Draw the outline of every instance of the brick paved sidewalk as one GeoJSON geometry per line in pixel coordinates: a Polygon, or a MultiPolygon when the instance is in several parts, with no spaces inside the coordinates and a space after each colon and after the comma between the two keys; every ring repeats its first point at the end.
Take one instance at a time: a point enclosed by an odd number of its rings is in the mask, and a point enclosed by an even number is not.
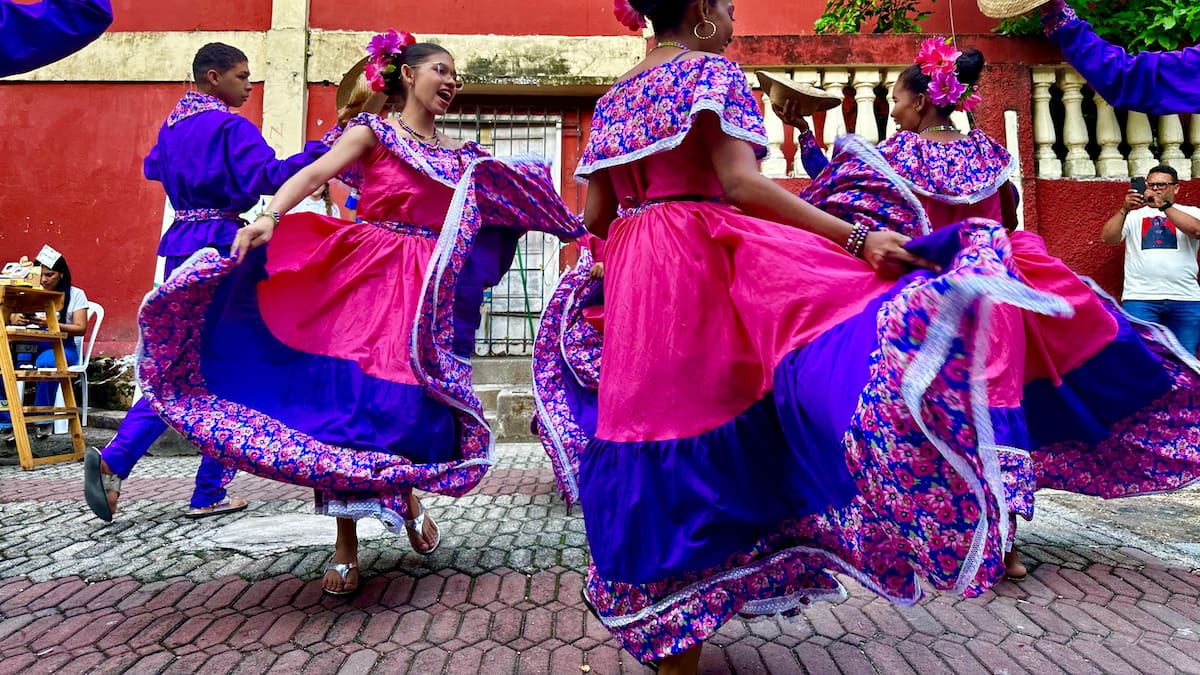
{"type": "MultiPolygon", "coordinates": [[[[264,673],[648,673],[623,651],[578,601],[586,557],[582,520],[556,500],[548,463],[536,445],[500,445],[500,462],[477,491],[462,499],[430,498],[429,503],[444,532],[443,545],[428,559],[412,553],[405,539],[365,528],[361,561],[365,579],[361,594],[350,603],[322,597],[318,576],[331,544],[318,533],[295,545],[245,536],[311,512],[309,491],[242,475],[232,490],[254,501],[246,512],[203,522],[179,518],[198,460],[189,457],[147,458],[127,484],[120,513],[112,525],[99,524],[82,505],[79,465],[61,465],[28,472],[0,466],[0,661],[3,672],[264,673]]],[[[1137,535],[1079,506],[1076,499],[1047,493],[1039,499],[1037,520],[1021,524],[1017,537],[1032,572],[1022,584],[1003,583],[982,598],[967,600],[934,594],[915,608],[897,608],[846,581],[851,599],[839,605],[815,605],[796,620],[766,619],[730,622],[706,649],[701,672],[774,673],[1200,673],[1200,564],[1186,544],[1137,535]]],[[[1120,502],[1126,517],[1148,521],[1188,516],[1155,496],[1120,502]]]]}

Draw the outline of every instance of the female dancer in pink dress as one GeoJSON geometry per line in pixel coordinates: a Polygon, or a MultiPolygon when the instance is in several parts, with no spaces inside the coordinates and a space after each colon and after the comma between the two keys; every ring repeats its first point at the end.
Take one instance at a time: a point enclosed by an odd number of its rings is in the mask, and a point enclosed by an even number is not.
{"type": "Polygon", "coordinates": [[[205,453],[246,471],[317,489],[317,510],[338,518],[336,549],[326,569],[324,591],[341,596],[358,589],[356,518],[378,517],[393,531],[406,531],[416,552],[430,554],[440,542],[438,530],[413,492],[414,488],[458,497],[472,488],[492,463],[492,437],[472,388],[470,359],[484,288],[501,280],[523,231],[538,229],[566,237],[580,236],[583,228],[555,192],[547,165],[533,157],[501,163],[474,142],[460,143],[435,132],[435,117],[445,113],[460,87],[453,58],[445,49],[392,31],[372,39],[368,75],[376,89],[388,93],[399,115],[392,122],[366,112],[352,119],[329,153],[284,184],[260,218],[240,231],[233,252],[240,264],[211,254],[198,259],[148,298],[140,313],[143,349],[139,365],[142,387],[157,412],[205,453]],[[318,187],[355,164],[362,170],[359,224],[308,213],[279,217],[318,187]]]}
{"type": "MultiPolygon", "coordinates": [[[[1183,487],[1200,478],[1200,450],[1194,441],[1197,416],[1197,363],[1165,330],[1126,318],[1117,305],[1047,252],[1043,238],[1025,230],[1011,233],[1014,273],[1031,287],[1063,297],[1073,308],[1072,318],[1046,318],[1003,305],[992,309],[988,372],[992,433],[1003,468],[1013,534],[1017,515],[1032,519],[1035,489],[1046,487],[1111,498],[1167,491],[1183,487]]],[[[938,37],[925,42],[917,62],[902,73],[895,86],[893,117],[901,131],[876,146],[906,186],[920,199],[933,230],[942,230],[972,216],[1005,221],[1011,230],[1016,227],[1015,189],[1010,181],[1017,166],[1006,149],[979,129],[961,135],[948,119],[955,108],[970,110],[980,101],[974,91],[985,61],[976,49],[957,50],[938,37]]],[[[785,122],[801,127],[802,159],[810,176],[819,176],[829,165],[802,121],[785,106],[781,113],[785,122]]],[[[1007,577],[1022,580],[1027,574],[1014,545],[1005,556],[1007,577]]],[[[852,136],[838,143],[845,146],[863,143],[852,136]]]]}
{"type": "MultiPolygon", "coordinates": [[[[649,11],[658,46],[598,102],[589,141],[577,173],[589,183],[585,221],[592,232],[605,238],[603,365],[598,378],[574,360],[570,324],[557,323],[573,305],[591,303],[581,271],[572,273],[543,322],[536,373],[540,421],[557,468],[570,482],[561,491],[582,505],[593,562],[588,571],[584,598],[627,651],[667,672],[695,672],[701,644],[734,615],[793,614],[812,601],[842,597],[835,571],[850,574],[864,587],[897,603],[916,603],[923,581],[956,594],[976,595],[1000,578],[1007,526],[998,458],[990,440],[982,357],[988,304],[998,300],[1053,314],[1068,311],[1064,301],[1029,289],[1010,274],[1006,232],[994,221],[968,220],[942,250],[879,227],[927,227],[919,201],[893,181],[881,157],[845,154],[809,205],[759,174],[756,160],[767,150],[761,115],[741,68],[719,55],[733,34],[732,4],[727,0],[635,0],[630,10],[649,11]],[[912,270],[913,252],[942,255],[940,271],[912,270]]],[[[595,366],[599,345],[592,339],[583,344],[595,366]]]]}

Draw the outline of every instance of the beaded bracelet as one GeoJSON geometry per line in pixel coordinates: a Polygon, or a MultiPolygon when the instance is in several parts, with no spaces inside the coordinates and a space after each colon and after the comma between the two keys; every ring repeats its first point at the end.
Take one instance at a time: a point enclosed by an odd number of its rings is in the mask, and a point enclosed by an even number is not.
{"type": "Polygon", "coordinates": [[[867,237],[870,231],[868,227],[861,223],[857,223],[852,226],[851,234],[845,246],[846,250],[856,257],[861,257],[863,249],[865,245],[867,237]]]}

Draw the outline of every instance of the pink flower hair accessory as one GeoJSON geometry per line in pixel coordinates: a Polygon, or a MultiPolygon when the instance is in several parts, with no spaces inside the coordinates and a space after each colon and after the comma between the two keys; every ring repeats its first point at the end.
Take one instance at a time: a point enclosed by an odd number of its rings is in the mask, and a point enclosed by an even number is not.
{"type": "Polygon", "coordinates": [[[915,63],[930,80],[928,91],[931,101],[938,107],[952,106],[957,110],[972,112],[982,101],[974,85],[966,85],[957,78],[957,59],[963,54],[953,44],[950,38],[931,38],[922,42],[915,63]]]}
{"type": "Polygon", "coordinates": [[[931,38],[922,42],[915,63],[921,67],[922,72],[931,77],[936,73],[947,73],[954,74],[956,67],[956,61],[962,53],[955,48],[948,38],[931,38]]]}
{"type": "Polygon", "coordinates": [[[614,0],[614,15],[621,24],[630,30],[639,32],[646,28],[647,24],[644,15],[640,12],[633,8],[629,0],[614,0]]]}
{"type": "Polygon", "coordinates": [[[373,92],[387,93],[391,79],[393,82],[399,71],[398,61],[405,48],[416,43],[416,37],[408,32],[399,32],[393,29],[373,36],[366,46],[368,61],[364,68],[364,75],[373,92]]]}

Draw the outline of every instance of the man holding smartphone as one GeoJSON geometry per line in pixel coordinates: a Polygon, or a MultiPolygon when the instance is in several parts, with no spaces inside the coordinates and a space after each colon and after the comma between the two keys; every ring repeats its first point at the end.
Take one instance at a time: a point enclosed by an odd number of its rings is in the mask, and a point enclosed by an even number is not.
{"type": "Polygon", "coordinates": [[[1171,330],[1187,352],[1195,355],[1200,344],[1200,288],[1197,259],[1200,248],[1200,208],[1175,204],[1179,175],[1171,166],[1158,166],[1150,170],[1146,178],[1134,178],[1121,207],[1104,225],[1100,238],[1107,244],[1116,245],[1125,242],[1124,288],[1122,302],[1126,312],[1136,318],[1160,324],[1171,330]]]}

